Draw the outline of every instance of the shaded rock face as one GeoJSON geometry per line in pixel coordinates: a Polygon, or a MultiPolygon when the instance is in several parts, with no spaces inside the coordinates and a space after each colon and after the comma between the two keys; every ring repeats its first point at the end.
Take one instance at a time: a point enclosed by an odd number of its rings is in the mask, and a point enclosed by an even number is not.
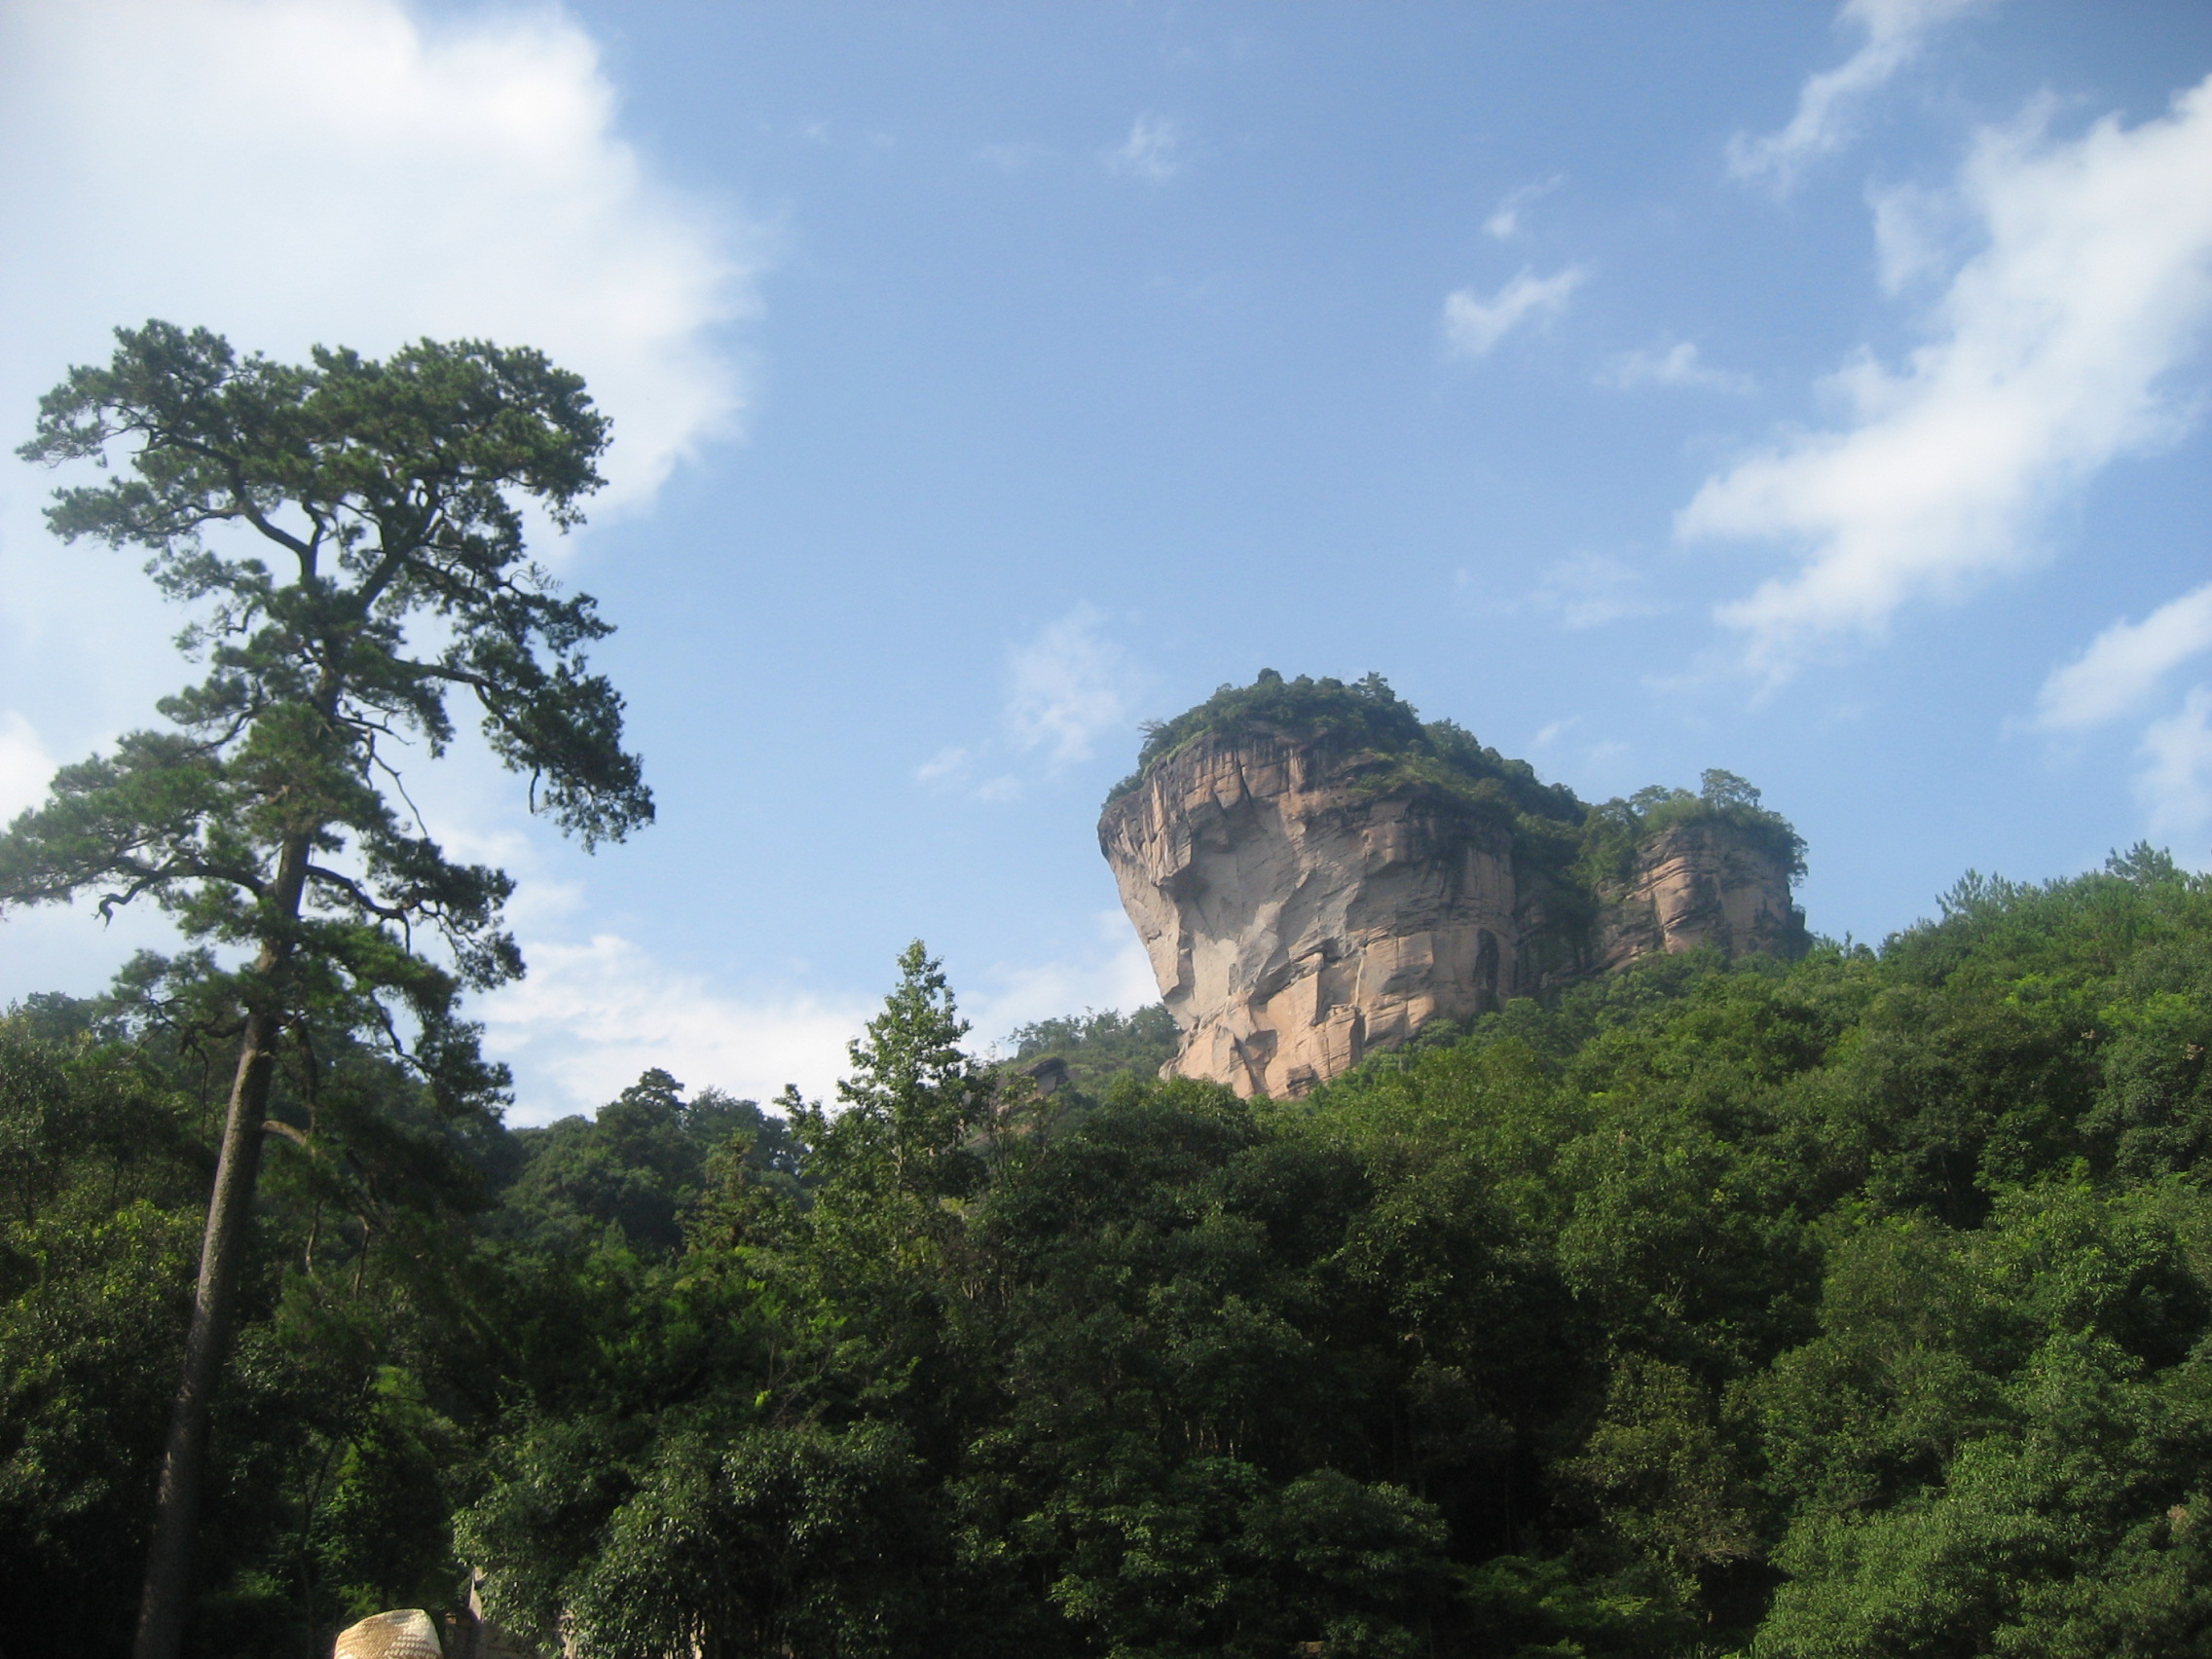
{"type": "Polygon", "coordinates": [[[1621,966],[1646,953],[1714,944],[1730,953],[1774,946],[1791,919],[1787,870],[1716,826],[1693,826],[1653,838],[1622,893],[1577,896],[1518,866],[1509,830],[1435,793],[1376,793],[1375,761],[1278,737],[1203,738],[1149,772],[1137,790],[1109,803],[1100,822],[1100,843],[1184,1041],[1167,1073],[1222,1082],[1241,1095],[1296,1096],[1439,1018],[1462,1019],[1590,972],[1621,966]]]}

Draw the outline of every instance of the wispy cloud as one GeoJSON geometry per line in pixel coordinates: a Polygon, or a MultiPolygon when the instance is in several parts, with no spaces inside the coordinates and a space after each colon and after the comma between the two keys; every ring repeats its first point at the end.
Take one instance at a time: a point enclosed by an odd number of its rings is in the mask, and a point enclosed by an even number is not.
{"type": "Polygon", "coordinates": [[[2175,667],[2212,648],[2212,583],[2207,583],[2163,606],[2139,622],[2120,621],[2104,630],[2077,659],[2050,674],[2038,698],[2037,725],[2048,731],[2081,731],[2125,715],[2142,705],[2175,667]]]}
{"type": "Polygon", "coordinates": [[[965,746],[947,746],[915,769],[916,780],[925,784],[940,784],[962,777],[970,767],[970,752],[965,746]]]}
{"type": "Polygon", "coordinates": [[[1123,143],[1107,153],[1109,170],[1150,183],[1162,184],[1176,176],[1183,166],[1179,153],[1183,134],[1176,121],[1149,113],[1139,114],[1123,143]]]}
{"type": "Polygon", "coordinates": [[[1109,617],[1093,606],[1083,604],[1008,647],[998,734],[942,749],[916,767],[915,780],[928,787],[973,793],[978,799],[994,802],[1020,798],[1030,781],[1091,758],[1101,738],[1132,738],[1148,676],[1127,650],[1107,632],[1109,617]]]}
{"type": "MultiPolygon", "coordinates": [[[[2078,658],[2052,672],[2040,691],[2034,725],[2052,734],[2077,735],[2137,713],[2153,699],[2175,669],[2212,650],[2212,581],[2160,607],[2139,622],[2121,620],[2102,632],[2078,658]]],[[[2148,831],[2154,838],[2182,840],[2196,865],[2207,863],[2201,839],[2212,820],[2212,686],[2197,684],[2187,691],[2180,707],[2144,727],[2136,752],[2140,764],[2133,783],[2148,831]]]]}
{"type": "Polygon", "coordinates": [[[1118,907],[1092,915],[1093,941],[1087,946],[1080,942],[1057,958],[1042,962],[999,966],[980,975],[978,992],[961,998],[978,1038],[990,1043],[1000,1042],[1021,1024],[1094,1009],[1131,1012],[1160,1000],[1160,990],[1148,956],[1125,914],[1118,907]]]}
{"type": "Polygon", "coordinates": [[[1527,206],[1560,187],[1565,181],[1566,174],[1555,174],[1547,178],[1523,185],[1505,195],[1482,226],[1486,234],[1497,240],[1511,240],[1522,233],[1522,213],[1527,206]]]}
{"type": "Polygon", "coordinates": [[[1976,227],[1954,192],[1932,190],[1919,185],[1907,184],[1888,187],[1870,186],[1865,197],[1873,218],[1878,281],[1884,292],[1894,296],[1957,268],[1971,250],[1976,227]]]}
{"type": "Polygon", "coordinates": [[[1767,182],[1780,194],[1788,194],[1811,160],[1840,150],[1853,134],[1857,106],[1917,57],[1930,35],[1940,25],[1994,2],[1990,0],[1847,0],[1836,20],[1864,31],[1862,47],[1840,66],[1810,77],[1803,85],[1792,120],[1779,131],[1756,137],[1739,133],[1730,142],[1726,152],[1731,172],[1738,178],[1767,182]]]}
{"type": "Polygon", "coordinates": [[[2203,836],[2212,824],[2212,685],[2197,685],[2189,692],[2181,709],[2148,726],[2139,753],[2145,763],[2136,778],[2136,792],[2152,838],[2181,842],[2180,854],[2199,868],[2209,862],[2203,836]]]}
{"type": "Polygon", "coordinates": [[[1854,413],[1848,427],[1798,435],[1708,480],[1677,519],[1681,537],[1773,538],[1801,548],[1797,570],[1718,609],[1718,620],[1743,634],[1748,666],[1778,679],[1840,637],[1877,633],[1901,606],[1922,595],[1951,596],[2032,558],[2044,515],[2116,457],[2171,437],[2190,411],[2163,389],[2163,378],[2193,350],[2212,314],[2212,78],[2179,95],[2170,114],[2128,129],[2107,117],[2075,141],[2050,141],[2034,121],[1979,136],[1960,176],[1959,197],[1986,234],[1986,247],[1958,271],[1934,312],[1931,339],[1894,371],[1863,353],[1831,383],[1854,413]]]}
{"type": "Polygon", "coordinates": [[[1126,735],[1136,725],[1135,703],[1142,678],[1125,650],[1103,633],[1106,616],[1091,606],[1082,605],[1010,650],[1006,725],[1018,750],[1043,753],[1050,765],[1058,766],[1089,758],[1097,739],[1107,734],[1126,735]]]}
{"type": "Polygon", "coordinates": [[[611,1098],[648,1067],[661,1066],[694,1088],[715,1085],[734,1094],[765,1100],[791,1082],[810,1098],[830,1098],[846,1063],[845,1046],[874,1010],[866,1002],[777,990],[751,997],[715,987],[699,975],[674,971],[628,939],[604,933],[578,944],[526,940],[531,976],[481,1000],[488,1051],[551,1084],[555,1096],[526,1094],[516,1102],[515,1123],[536,1123],[572,1112],[588,1112],[611,1098]]]}
{"type": "Polygon", "coordinates": [[[1485,356],[1509,333],[1526,322],[1542,321],[1563,312],[1572,294],[1587,278],[1587,269],[1576,264],[1541,278],[1526,269],[1486,300],[1471,289],[1460,289],[1449,294],[1444,305],[1443,325],[1447,347],[1454,354],[1473,358],[1485,356]]]}
{"type": "Polygon", "coordinates": [[[1692,342],[1685,341],[1641,349],[1613,359],[1600,381],[1628,390],[1645,387],[1677,387],[1747,394],[1756,389],[1756,383],[1749,374],[1717,368],[1704,361],[1698,347],[1692,342]]]}
{"type": "Polygon", "coordinates": [[[1679,607],[1653,590],[1648,574],[1630,561],[1610,554],[1583,549],[1544,565],[1532,587],[1507,587],[1526,568],[1524,560],[1498,561],[1481,570],[1461,568],[1455,574],[1457,608],[1466,614],[1489,617],[1536,616],[1568,631],[1580,631],[1630,618],[1660,614],[1679,607]]]}
{"type": "Polygon", "coordinates": [[[1553,565],[1526,602],[1530,607],[1553,616],[1569,631],[1586,629],[1632,617],[1654,614],[1669,608],[1650,595],[1643,574],[1625,561],[1605,554],[1585,551],[1570,556],[1553,565]]]}
{"type": "Polygon", "coordinates": [[[17,814],[43,801],[56,766],[29,721],[15,711],[0,712],[0,827],[13,820],[17,814]]]}

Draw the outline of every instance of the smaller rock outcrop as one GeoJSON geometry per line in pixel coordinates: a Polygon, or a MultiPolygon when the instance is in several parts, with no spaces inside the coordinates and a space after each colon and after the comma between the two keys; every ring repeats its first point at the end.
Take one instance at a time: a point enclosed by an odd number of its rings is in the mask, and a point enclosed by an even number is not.
{"type": "Polygon", "coordinates": [[[1661,830],[1636,849],[1632,874],[1626,882],[1600,884],[1601,909],[1591,967],[1597,972],[1613,972],[1648,955],[1711,947],[1729,957],[1759,953],[1788,957],[1802,953],[1805,941],[1803,915],[1790,901],[1790,868],[1768,838],[1753,838],[1726,820],[1709,820],[1661,830]]]}

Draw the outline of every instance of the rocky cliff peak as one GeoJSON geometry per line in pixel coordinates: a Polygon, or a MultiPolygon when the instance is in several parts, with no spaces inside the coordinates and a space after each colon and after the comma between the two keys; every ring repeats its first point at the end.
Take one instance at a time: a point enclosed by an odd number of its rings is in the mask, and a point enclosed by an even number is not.
{"type": "Polygon", "coordinates": [[[1099,825],[1101,844],[1183,1040],[1169,1072],[1226,1083],[1240,1094],[1297,1095],[1438,1019],[1462,1019],[1655,953],[1713,947],[1728,955],[1800,952],[1805,930],[1789,897],[1802,847],[1785,821],[1758,805],[1757,792],[1726,773],[1708,773],[1702,794],[1657,789],[1593,808],[1446,721],[1426,725],[1377,677],[1349,684],[1263,674],[1250,687],[1225,687],[1204,705],[1150,729],[1137,771],[1110,796],[1099,825]]]}

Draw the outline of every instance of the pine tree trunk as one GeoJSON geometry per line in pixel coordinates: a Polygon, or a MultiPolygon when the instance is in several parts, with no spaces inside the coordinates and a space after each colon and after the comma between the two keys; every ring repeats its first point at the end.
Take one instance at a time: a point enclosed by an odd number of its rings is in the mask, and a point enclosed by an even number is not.
{"type": "MultiPolygon", "coordinates": [[[[282,1019],[268,1003],[248,1014],[210,1198],[193,1310],[157,1494],[156,1510],[132,1659],[177,1659],[191,1592],[192,1550],[203,1487],[212,1395],[226,1357],[256,1189],[261,1145],[282,1019]]],[[[308,853],[306,836],[285,839],[271,899],[281,922],[255,964],[265,997],[292,952],[288,927],[299,915],[308,853]]]]}

